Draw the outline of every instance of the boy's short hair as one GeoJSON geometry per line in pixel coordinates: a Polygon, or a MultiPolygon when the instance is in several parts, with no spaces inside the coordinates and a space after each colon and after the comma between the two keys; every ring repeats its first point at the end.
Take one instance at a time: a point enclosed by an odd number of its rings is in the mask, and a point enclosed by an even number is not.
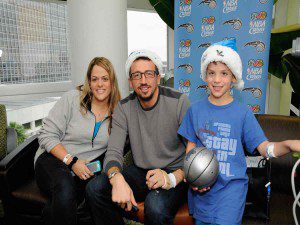
{"type": "Polygon", "coordinates": [[[234,39],[229,39],[231,40],[227,40],[216,43],[207,48],[204,52],[201,58],[201,78],[205,81],[206,77],[206,73],[209,63],[214,62],[221,62],[227,65],[227,66],[235,77],[237,81],[237,82],[233,84],[236,89],[241,90],[244,88],[244,82],[242,78],[242,62],[240,57],[236,50],[236,40],[234,39]]]}

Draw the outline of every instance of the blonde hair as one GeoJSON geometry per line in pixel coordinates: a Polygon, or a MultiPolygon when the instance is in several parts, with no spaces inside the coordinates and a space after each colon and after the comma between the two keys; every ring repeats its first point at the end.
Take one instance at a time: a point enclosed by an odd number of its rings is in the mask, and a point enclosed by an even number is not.
{"type": "Polygon", "coordinates": [[[120,94],[118,86],[117,78],[112,64],[107,58],[103,57],[94,57],[89,64],[86,75],[84,84],[77,87],[77,88],[80,92],[80,111],[82,115],[86,115],[89,105],[91,104],[93,95],[90,87],[91,77],[91,73],[94,66],[97,65],[101,67],[106,70],[109,75],[109,77],[111,85],[111,91],[108,102],[108,114],[110,121],[109,132],[110,130],[112,121],[111,120],[111,116],[115,107],[116,107],[121,97],[120,94]]]}

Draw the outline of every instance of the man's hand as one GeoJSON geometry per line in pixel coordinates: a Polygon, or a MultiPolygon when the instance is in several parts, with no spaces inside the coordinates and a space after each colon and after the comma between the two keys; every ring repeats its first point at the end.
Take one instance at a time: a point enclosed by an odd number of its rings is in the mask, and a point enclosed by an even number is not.
{"type": "Polygon", "coordinates": [[[90,177],[94,175],[88,168],[86,165],[87,162],[84,160],[82,160],[78,159],[76,163],[72,166],[72,171],[82,180],[86,180],[90,178],[90,177]]]}
{"type": "Polygon", "coordinates": [[[165,183],[166,182],[165,179],[163,172],[161,169],[156,169],[152,170],[149,170],[146,175],[146,183],[149,189],[149,190],[154,189],[156,189],[162,187],[165,183]]]}
{"type": "Polygon", "coordinates": [[[133,205],[137,206],[137,204],[134,197],[133,192],[121,173],[119,173],[114,176],[114,177],[110,179],[110,182],[112,186],[112,201],[119,204],[121,207],[127,211],[131,211],[133,205]]]}

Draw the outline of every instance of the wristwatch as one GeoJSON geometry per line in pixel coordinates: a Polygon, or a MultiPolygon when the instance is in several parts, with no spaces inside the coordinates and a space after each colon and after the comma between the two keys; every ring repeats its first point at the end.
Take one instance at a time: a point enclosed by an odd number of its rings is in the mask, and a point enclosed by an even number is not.
{"type": "Polygon", "coordinates": [[[110,173],[108,177],[109,179],[109,180],[113,178],[116,174],[121,173],[118,171],[114,171],[110,173]]]}

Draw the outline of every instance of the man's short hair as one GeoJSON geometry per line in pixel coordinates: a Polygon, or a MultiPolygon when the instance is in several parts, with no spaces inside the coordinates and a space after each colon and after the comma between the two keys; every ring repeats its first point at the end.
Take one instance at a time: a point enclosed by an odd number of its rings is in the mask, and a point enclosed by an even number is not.
{"type": "MultiPolygon", "coordinates": [[[[152,61],[150,58],[143,56],[136,58],[133,62],[140,60],[152,61]]],[[[153,63],[155,66],[155,72],[158,76],[159,72],[159,71],[157,67],[154,63],[153,61],[153,63]]],[[[130,77],[131,74],[131,68],[130,66],[129,75],[130,77]]]]}
{"type": "Polygon", "coordinates": [[[148,50],[143,49],[141,50],[137,50],[131,53],[128,58],[125,64],[125,74],[128,79],[130,76],[131,66],[133,62],[140,59],[141,60],[151,60],[156,67],[155,68],[155,72],[161,76],[163,76],[163,64],[161,58],[155,53],[148,50]]]}

